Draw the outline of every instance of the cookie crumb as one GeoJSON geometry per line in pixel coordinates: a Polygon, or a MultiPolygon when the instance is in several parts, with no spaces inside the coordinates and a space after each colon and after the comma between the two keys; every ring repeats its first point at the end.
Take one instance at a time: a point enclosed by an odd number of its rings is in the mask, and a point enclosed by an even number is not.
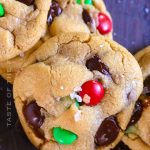
{"type": "Polygon", "coordinates": [[[100,44],[100,48],[103,48],[105,46],[102,44],[100,44]]]}
{"type": "Polygon", "coordinates": [[[81,110],[77,110],[77,111],[74,116],[74,120],[77,122],[78,121],[80,121],[81,117],[81,110]]]}
{"type": "Polygon", "coordinates": [[[74,90],[74,92],[78,92],[82,91],[82,88],[80,87],[75,87],[74,90]]]}
{"type": "Polygon", "coordinates": [[[63,90],[64,90],[64,86],[60,86],[60,89],[63,90]]]}

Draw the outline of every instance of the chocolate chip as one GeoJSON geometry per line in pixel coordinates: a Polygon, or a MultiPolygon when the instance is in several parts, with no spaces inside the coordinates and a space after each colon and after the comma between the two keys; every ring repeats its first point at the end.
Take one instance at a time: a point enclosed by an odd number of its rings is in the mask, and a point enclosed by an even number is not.
{"type": "Polygon", "coordinates": [[[142,106],[142,102],[139,100],[138,100],[135,105],[135,107],[132,114],[130,121],[128,125],[128,127],[133,125],[137,123],[140,118],[142,114],[143,109],[142,106]]]}
{"type": "Polygon", "coordinates": [[[130,148],[121,141],[122,142],[119,142],[115,148],[111,149],[112,150],[132,150],[130,148]]]}
{"type": "Polygon", "coordinates": [[[48,14],[47,23],[50,24],[51,24],[55,17],[60,15],[62,13],[62,9],[59,4],[58,2],[54,1],[53,1],[51,6],[50,7],[49,13],[48,14]]]}
{"type": "Polygon", "coordinates": [[[145,95],[149,95],[150,97],[150,76],[149,76],[145,79],[144,83],[143,94],[145,95]]]}
{"type": "Polygon", "coordinates": [[[25,4],[29,6],[34,4],[35,0],[17,0],[20,2],[25,4]]]}
{"type": "Polygon", "coordinates": [[[102,123],[99,128],[95,136],[95,144],[100,146],[104,146],[108,145],[114,141],[117,137],[119,133],[120,130],[117,124],[116,118],[113,116],[109,116],[111,117],[106,118],[102,123]]]}
{"type": "Polygon", "coordinates": [[[99,57],[95,55],[94,57],[87,60],[86,62],[86,66],[90,71],[97,70],[101,72],[102,74],[107,75],[111,75],[109,71],[109,68],[103,63],[99,57]]]}
{"type": "Polygon", "coordinates": [[[142,101],[142,107],[145,108],[149,107],[150,105],[150,97],[148,97],[142,101]]]}
{"type": "Polygon", "coordinates": [[[32,127],[36,129],[40,128],[43,123],[45,118],[41,113],[40,111],[41,107],[38,106],[35,101],[34,101],[30,103],[24,107],[24,115],[27,121],[32,127]]]}
{"type": "Polygon", "coordinates": [[[85,8],[82,13],[82,17],[84,21],[87,25],[89,25],[93,23],[93,21],[90,15],[89,14],[89,13],[85,8]]]}

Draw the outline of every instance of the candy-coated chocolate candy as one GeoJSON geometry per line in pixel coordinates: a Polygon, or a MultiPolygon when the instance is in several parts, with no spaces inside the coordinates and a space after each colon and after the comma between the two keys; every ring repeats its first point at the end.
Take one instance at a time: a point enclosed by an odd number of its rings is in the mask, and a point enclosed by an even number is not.
{"type": "Polygon", "coordinates": [[[102,84],[97,81],[93,80],[91,80],[86,82],[81,86],[82,90],[80,93],[80,95],[82,98],[84,103],[89,106],[94,106],[98,104],[99,102],[100,104],[100,102],[104,96],[104,89],[102,85],[102,84]]]}
{"type": "Polygon", "coordinates": [[[3,6],[0,2],[0,17],[3,17],[5,15],[5,11],[3,6]]]}
{"type": "Polygon", "coordinates": [[[56,139],[54,140],[60,144],[67,145],[73,144],[71,143],[75,142],[78,138],[78,136],[74,133],[65,129],[58,127],[54,127],[52,131],[54,139],[56,139]]]}
{"type": "Polygon", "coordinates": [[[75,101],[75,104],[78,109],[80,105],[79,105],[78,101],[75,101]]]}
{"type": "Polygon", "coordinates": [[[104,35],[107,34],[112,31],[112,22],[110,18],[106,15],[102,13],[99,13],[98,16],[98,24],[97,28],[100,33],[104,35]]]}
{"type": "Polygon", "coordinates": [[[90,5],[92,5],[92,0],[85,0],[85,2],[83,3],[90,5]]]}
{"type": "MultiPolygon", "coordinates": [[[[85,0],[84,3],[84,4],[91,5],[92,5],[92,0],[85,0]]],[[[75,1],[79,4],[82,4],[82,0],[77,0],[75,1]]]]}
{"type": "Polygon", "coordinates": [[[77,0],[75,1],[79,4],[81,4],[81,0],[77,0]]]}

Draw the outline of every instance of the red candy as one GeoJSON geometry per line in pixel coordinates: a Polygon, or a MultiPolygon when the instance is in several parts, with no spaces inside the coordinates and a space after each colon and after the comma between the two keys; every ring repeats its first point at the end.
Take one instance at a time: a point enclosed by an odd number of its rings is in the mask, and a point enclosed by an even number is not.
{"type": "Polygon", "coordinates": [[[104,35],[107,34],[112,31],[112,22],[108,16],[102,13],[99,13],[98,16],[98,24],[97,28],[100,33],[104,35]]]}
{"type": "Polygon", "coordinates": [[[80,95],[82,98],[84,103],[89,106],[94,106],[98,104],[99,102],[100,104],[100,102],[104,96],[104,89],[101,83],[100,83],[97,81],[91,80],[86,82],[81,86],[82,90],[80,93],[80,95]]]}

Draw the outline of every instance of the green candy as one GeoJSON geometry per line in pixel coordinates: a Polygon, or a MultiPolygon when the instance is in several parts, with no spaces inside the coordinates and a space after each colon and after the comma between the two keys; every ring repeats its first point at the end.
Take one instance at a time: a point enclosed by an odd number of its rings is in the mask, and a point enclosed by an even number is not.
{"type": "Polygon", "coordinates": [[[92,0],[85,0],[85,2],[83,3],[90,5],[92,5],[92,0]]]}
{"type": "MultiPolygon", "coordinates": [[[[84,3],[84,4],[91,5],[93,4],[92,1],[93,0],[85,0],[84,3]]],[[[80,4],[82,3],[82,0],[76,0],[77,3],[80,4]]]]}
{"type": "Polygon", "coordinates": [[[0,2],[0,17],[3,17],[5,15],[5,11],[3,6],[0,2]]]}
{"type": "Polygon", "coordinates": [[[58,144],[69,145],[71,144],[78,139],[78,136],[74,133],[72,132],[59,127],[54,127],[52,130],[53,136],[56,142],[60,143],[58,144]]]}
{"type": "Polygon", "coordinates": [[[81,4],[81,0],[77,0],[75,1],[79,4],[81,4]]]}
{"type": "Polygon", "coordinates": [[[78,101],[75,101],[75,104],[78,109],[80,105],[79,105],[78,101]]]}

